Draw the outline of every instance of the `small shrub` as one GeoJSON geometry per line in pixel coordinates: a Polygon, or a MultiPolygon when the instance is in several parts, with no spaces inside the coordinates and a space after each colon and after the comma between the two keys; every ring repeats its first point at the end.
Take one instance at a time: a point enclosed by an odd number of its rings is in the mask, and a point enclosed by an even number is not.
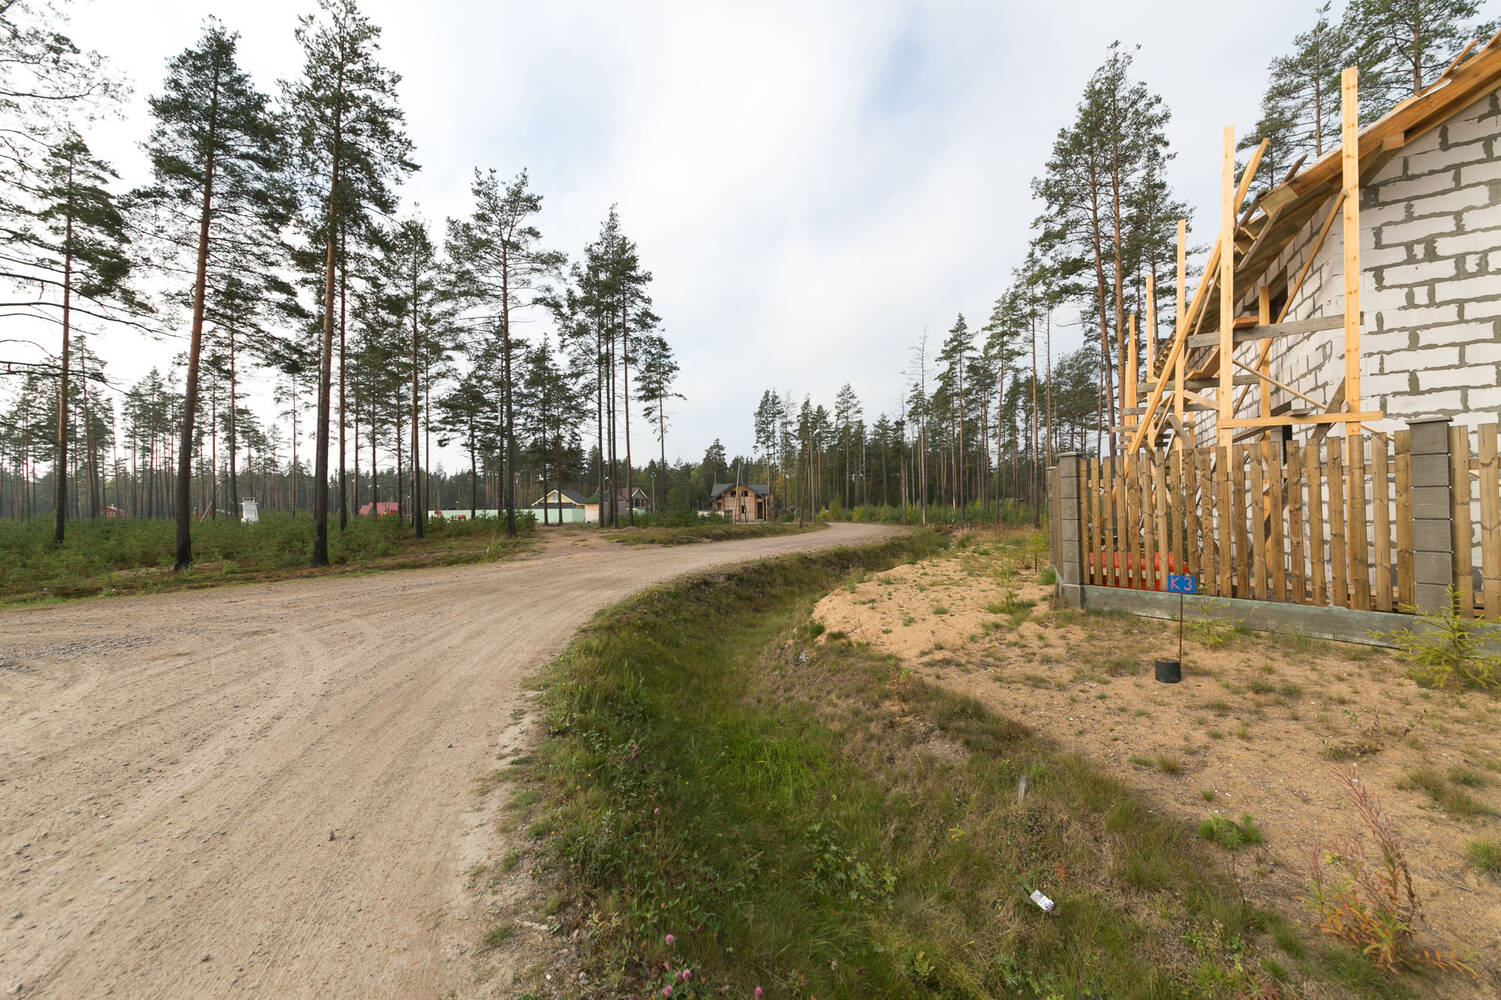
{"type": "Polygon", "coordinates": [[[1414,946],[1414,935],[1422,914],[1402,841],[1378,801],[1351,769],[1340,776],[1362,826],[1310,851],[1308,865],[1310,888],[1309,901],[1319,919],[1319,931],[1347,941],[1378,968],[1388,972],[1419,965],[1476,973],[1453,954],[1414,946]]]}
{"type": "Polygon", "coordinates": [[[1381,635],[1396,646],[1399,656],[1410,664],[1409,676],[1421,686],[1435,688],[1459,687],[1501,692],[1501,659],[1484,655],[1483,646],[1501,636],[1501,620],[1472,618],[1461,613],[1460,600],[1451,585],[1445,608],[1434,613],[1409,609],[1416,613],[1417,625],[1381,635]]]}
{"type": "Polygon", "coordinates": [[[1050,566],[1042,569],[1039,575],[1039,584],[1046,586],[1054,586],[1057,582],[1057,575],[1056,570],[1050,566]]]}

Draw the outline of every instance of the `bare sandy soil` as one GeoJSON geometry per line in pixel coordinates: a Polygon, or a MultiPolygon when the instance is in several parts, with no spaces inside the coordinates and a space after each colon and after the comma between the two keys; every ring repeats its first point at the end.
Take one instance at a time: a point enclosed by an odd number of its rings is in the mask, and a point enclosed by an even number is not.
{"type": "Polygon", "coordinates": [[[1154,806],[1195,827],[1216,812],[1236,821],[1249,812],[1265,837],[1263,844],[1223,856],[1248,894],[1316,931],[1307,900],[1309,856],[1358,823],[1338,775],[1351,765],[1378,797],[1402,835],[1426,916],[1418,942],[1467,955],[1481,978],[1448,977],[1423,987],[1449,997],[1494,996],[1501,985],[1501,880],[1479,873],[1466,861],[1466,842],[1501,835],[1501,700],[1478,692],[1452,693],[1419,689],[1390,651],[1371,647],[1208,629],[1190,621],[1182,684],[1156,684],[1151,662],[1177,654],[1176,622],[1049,611],[1050,588],[1039,584],[1028,553],[981,534],[968,547],[860,580],[821,600],[814,613],[829,637],[843,634],[898,657],[912,669],[1078,751],[1148,797],[1154,806]]]}
{"type": "Polygon", "coordinates": [[[497,794],[475,784],[528,740],[528,699],[521,682],[559,652],[577,628],[602,606],[670,577],[747,559],[881,539],[892,529],[838,524],[815,534],[666,548],[616,546],[571,533],[550,539],[535,555],[517,562],[239,587],[0,612],[0,995],[51,997],[428,997],[494,994],[496,969],[477,960],[485,910],[465,872],[496,853],[497,794]]]}

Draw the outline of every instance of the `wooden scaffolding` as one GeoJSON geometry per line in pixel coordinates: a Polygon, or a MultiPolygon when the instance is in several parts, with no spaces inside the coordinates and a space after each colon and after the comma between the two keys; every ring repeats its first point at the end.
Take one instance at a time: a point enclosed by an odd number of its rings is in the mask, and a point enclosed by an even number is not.
{"type": "Polygon", "coordinates": [[[1483,45],[1468,45],[1433,83],[1363,130],[1357,124],[1357,69],[1349,66],[1341,75],[1341,145],[1300,174],[1300,159],[1281,182],[1259,195],[1241,211],[1268,144],[1263,139],[1236,180],[1233,128],[1223,130],[1220,227],[1194,295],[1186,300],[1186,225],[1179,219],[1177,243],[1177,305],[1173,332],[1160,351],[1156,342],[1151,279],[1146,290],[1146,381],[1137,381],[1136,316],[1131,317],[1125,369],[1120,374],[1122,423],[1114,429],[1124,453],[1194,446],[1196,439],[1212,439],[1223,446],[1250,439],[1268,439],[1275,428],[1311,427],[1310,443],[1316,443],[1341,424],[1347,436],[1359,437],[1362,423],[1383,418],[1380,411],[1364,409],[1361,391],[1360,231],[1359,194],[1362,181],[1374,175],[1405,143],[1428,131],[1494,87],[1501,70],[1501,32],[1483,45]],[[1316,399],[1273,377],[1273,358],[1279,344],[1322,330],[1343,330],[1343,378],[1323,400],[1316,399]],[[1287,317],[1336,218],[1341,220],[1343,243],[1343,310],[1340,314],[1289,321],[1287,317]],[[1268,268],[1321,211],[1323,219],[1296,275],[1267,279],[1268,268]],[[1254,359],[1236,359],[1236,348],[1256,343],[1254,359]],[[1276,389],[1293,400],[1274,406],[1276,389]],[[1244,415],[1250,397],[1256,401],[1255,414],[1244,415]]]}

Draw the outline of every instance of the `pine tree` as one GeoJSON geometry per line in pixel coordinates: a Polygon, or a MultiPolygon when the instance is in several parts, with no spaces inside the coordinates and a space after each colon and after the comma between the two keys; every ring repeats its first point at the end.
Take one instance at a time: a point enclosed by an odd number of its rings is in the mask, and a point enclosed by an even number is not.
{"type": "Polygon", "coordinates": [[[474,214],[466,220],[449,220],[448,255],[453,262],[455,292],[469,308],[468,321],[493,330],[498,338],[500,404],[504,425],[506,536],[516,537],[514,467],[517,457],[514,411],[514,357],[521,347],[511,328],[516,313],[550,301],[547,282],[561,274],[566,258],[560,253],[541,249],[541,234],[532,220],[541,212],[542,196],[530,190],[525,170],[503,187],[494,169],[483,173],[476,169],[471,191],[475,201],[474,214]]]}
{"type": "Polygon", "coordinates": [[[61,333],[54,467],[54,545],[63,543],[67,504],[69,414],[72,332],[76,314],[102,320],[138,317],[146,310],[127,283],[132,263],[126,252],[126,221],[107,185],[116,177],[108,165],[93,156],[83,139],[74,133],[51,147],[43,161],[36,186],[27,191],[37,208],[33,224],[6,249],[7,278],[36,282],[48,295],[37,301],[11,304],[49,312],[56,308],[61,333]]]}
{"type": "Polygon", "coordinates": [[[170,60],[162,93],[148,101],[155,123],[146,145],[156,184],[141,197],[157,209],[157,230],[164,239],[186,251],[195,232],[193,295],[176,493],[176,571],[191,565],[191,465],[203,330],[210,285],[231,281],[241,286],[242,299],[253,301],[272,283],[280,258],[268,252],[293,210],[292,192],[280,175],[287,158],[284,134],[267,96],[258,90],[236,61],[237,36],[210,17],[197,44],[170,60]]]}
{"type": "Polygon", "coordinates": [[[394,207],[393,185],[416,167],[410,160],[411,144],[404,132],[404,116],[395,97],[400,76],[378,63],[380,29],[361,14],[354,0],[319,0],[321,18],[302,16],[295,34],[305,53],[302,78],[282,85],[308,173],[304,179],[308,195],[322,217],[321,235],[324,245],[321,347],[318,387],[315,468],[313,566],[328,565],[328,467],[330,404],[336,287],[335,270],[346,221],[364,204],[389,213],[394,207]]]}
{"type": "Polygon", "coordinates": [[[1354,44],[1361,74],[1362,113],[1370,118],[1379,117],[1404,97],[1417,93],[1471,41],[1489,37],[1496,29],[1495,22],[1475,22],[1482,5],[1480,0],[1352,0],[1345,13],[1344,30],[1354,44]]]}
{"type": "Polygon", "coordinates": [[[0,228],[11,241],[25,231],[36,207],[27,193],[37,184],[36,167],[52,147],[67,141],[88,119],[115,109],[124,93],[123,85],[107,74],[103,58],[98,53],[81,51],[65,32],[66,16],[48,0],[5,0],[0,5],[0,120],[4,121],[4,141],[0,143],[0,228]]]}
{"type": "MultiPolygon", "coordinates": [[[[1129,278],[1159,265],[1145,256],[1152,247],[1161,255],[1170,244],[1162,235],[1174,227],[1182,207],[1172,200],[1163,176],[1165,163],[1171,158],[1165,133],[1170,114],[1161,98],[1131,76],[1132,55],[1117,44],[1087,84],[1074,123],[1060,131],[1042,177],[1033,181],[1033,193],[1044,202],[1045,210],[1035,223],[1044,257],[1062,266],[1062,276],[1081,302],[1087,301],[1099,328],[1101,394],[1109,424],[1117,425],[1115,372],[1124,369],[1126,353],[1126,316],[1134,304],[1127,296],[1129,278]],[[1081,263],[1093,272],[1092,294],[1085,295],[1077,278],[1081,263]],[[1115,355],[1114,367],[1106,360],[1115,355]]],[[[1171,295],[1172,280],[1155,283],[1165,299],[1171,295]]]]}
{"type": "MultiPolygon", "coordinates": [[[[668,423],[666,408],[667,399],[684,399],[683,395],[673,390],[680,368],[665,337],[659,334],[651,334],[642,338],[638,353],[639,375],[638,392],[643,404],[643,415],[646,420],[655,423],[660,452],[659,461],[662,469],[666,471],[665,436],[668,423]]],[[[666,484],[664,480],[660,510],[666,507],[666,484]]]]}
{"type": "Polygon", "coordinates": [[[1340,73],[1354,55],[1348,25],[1330,20],[1330,2],[1325,2],[1316,9],[1315,25],[1294,37],[1290,52],[1274,59],[1269,66],[1268,84],[1262,100],[1260,121],[1241,143],[1242,150],[1256,147],[1264,138],[1271,139],[1261,165],[1262,183],[1269,187],[1286,172],[1297,157],[1311,155],[1316,158],[1338,142],[1340,123],[1340,73]]]}
{"type": "Polygon", "coordinates": [[[416,538],[425,537],[425,508],[422,502],[423,470],[420,460],[420,426],[422,418],[422,383],[429,377],[432,366],[451,348],[446,339],[451,327],[451,294],[445,283],[446,275],[424,221],[412,217],[399,223],[380,237],[374,264],[374,285],[393,336],[400,336],[407,346],[402,363],[409,383],[409,422],[411,465],[410,488],[410,514],[416,538]]]}

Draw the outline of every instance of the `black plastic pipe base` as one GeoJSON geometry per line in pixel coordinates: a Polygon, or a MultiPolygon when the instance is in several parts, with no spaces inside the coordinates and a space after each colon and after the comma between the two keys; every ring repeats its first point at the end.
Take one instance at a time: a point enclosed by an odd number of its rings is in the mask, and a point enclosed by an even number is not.
{"type": "Polygon", "coordinates": [[[1156,659],[1155,664],[1155,677],[1158,682],[1167,683],[1177,683],[1181,681],[1181,665],[1178,659],[1156,659]]]}

